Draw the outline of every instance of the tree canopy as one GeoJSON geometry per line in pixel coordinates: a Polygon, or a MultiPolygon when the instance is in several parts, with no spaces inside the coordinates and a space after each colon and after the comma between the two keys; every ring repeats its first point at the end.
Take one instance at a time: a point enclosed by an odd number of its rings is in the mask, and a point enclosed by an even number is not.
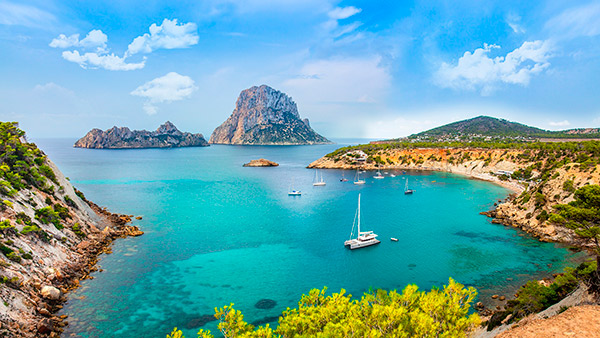
{"type": "MultiPolygon", "coordinates": [[[[402,292],[378,290],[364,294],[360,300],[354,299],[343,290],[326,296],[327,288],[311,290],[308,294],[302,296],[297,308],[285,310],[279,320],[277,329],[272,329],[268,324],[257,328],[245,322],[243,314],[233,308],[233,304],[215,310],[215,317],[220,320],[218,327],[224,337],[256,338],[315,337],[464,337],[480,324],[480,317],[475,313],[469,314],[470,307],[476,295],[476,290],[471,287],[467,288],[449,278],[449,283],[441,289],[435,288],[428,292],[420,291],[416,285],[408,285],[402,292]]],[[[176,328],[166,338],[184,338],[182,332],[176,328]]],[[[201,330],[197,333],[199,338],[210,338],[214,337],[210,331],[201,330]]]]}

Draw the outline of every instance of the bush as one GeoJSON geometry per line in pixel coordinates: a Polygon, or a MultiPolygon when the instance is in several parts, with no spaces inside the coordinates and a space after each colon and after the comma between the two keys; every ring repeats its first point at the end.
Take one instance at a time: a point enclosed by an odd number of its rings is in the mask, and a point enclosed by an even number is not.
{"type": "Polygon", "coordinates": [[[31,232],[38,232],[42,230],[36,225],[28,225],[22,228],[24,229],[21,230],[21,234],[27,234],[31,232]]]}
{"type": "Polygon", "coordinates": [[[17,253],[13,251],[6,255],[9,260],[10,258],[10,260],[18,263],[21,262],[21,258],[17,253]]]}
{"type": "Polygon", "coordinates": [[[67,195],[65,195],[64,198],[64,200],[67,205],[68,206],[74,208],[74,209],[78,209],[78,207],[76,203],[67,195]]]}
{"type": "Polygon", "coordinates": [[[56,228],[60,230],[60,229],[64,228],[60,222],[60,217],[58,213],[54,211],[51,207],[45,207],[40,209],[35,210],[35,218],[41,222],[45,224],[49,224],[50,223],[54,224],[56,228]]]}
{"type": "Polygon", "coordinates": [[[566,180],[563,184],[563,190],[571,193],[575,191],[574,185],[574,181],[572,180],[566,180]]]}

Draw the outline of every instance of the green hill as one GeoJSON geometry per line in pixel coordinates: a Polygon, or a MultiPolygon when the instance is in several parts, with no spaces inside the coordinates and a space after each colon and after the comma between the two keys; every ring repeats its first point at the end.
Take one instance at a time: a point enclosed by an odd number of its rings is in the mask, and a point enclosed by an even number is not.
{"type": "Polygon", "coordinates": [[[517,139],[560,138],[600,138],[600,130],[597,128],[575,129],[560,131],[550,131],[502,119],[486,116],[480,116],[473,118],[451,123],[409,136],[409,139],[434,140],[453,138],[470,139],[482,137],[517,139]]]}

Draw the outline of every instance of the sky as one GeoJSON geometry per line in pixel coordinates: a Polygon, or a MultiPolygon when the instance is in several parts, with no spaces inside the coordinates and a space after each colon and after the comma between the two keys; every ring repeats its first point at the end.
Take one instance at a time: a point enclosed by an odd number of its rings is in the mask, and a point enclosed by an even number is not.
{"type": "Polygon", "coordinates": [[[107,129],[114,126],[153,130],[169,119],[182,131],[203,133],[206,137],[231,114],[240,91],[263,83],[287,94],[297,103],[300,115],[309,118],[314,129],[328,138],[388,138],[405,136],[451,122],[486,114],[551,130],[600,126],[600,1],[403,1],[235,0],[181,1],[81,1],[65,0],[15,1],[0,0],[0,121],[18,121],[29,137],[80,137],[93,128],[107,129]]]}

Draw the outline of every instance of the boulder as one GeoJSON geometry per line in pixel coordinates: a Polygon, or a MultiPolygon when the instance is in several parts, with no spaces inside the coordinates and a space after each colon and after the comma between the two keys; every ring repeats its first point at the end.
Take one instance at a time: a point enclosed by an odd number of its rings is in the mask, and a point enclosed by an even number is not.
{"type": "Polygon", "coordinates": [[[45,285],[47,286],[43,286],[40,292],[43,297],[52,300],[56,300],[60,299],[61,294],[60,290],[53,286],[45,285]]]}

